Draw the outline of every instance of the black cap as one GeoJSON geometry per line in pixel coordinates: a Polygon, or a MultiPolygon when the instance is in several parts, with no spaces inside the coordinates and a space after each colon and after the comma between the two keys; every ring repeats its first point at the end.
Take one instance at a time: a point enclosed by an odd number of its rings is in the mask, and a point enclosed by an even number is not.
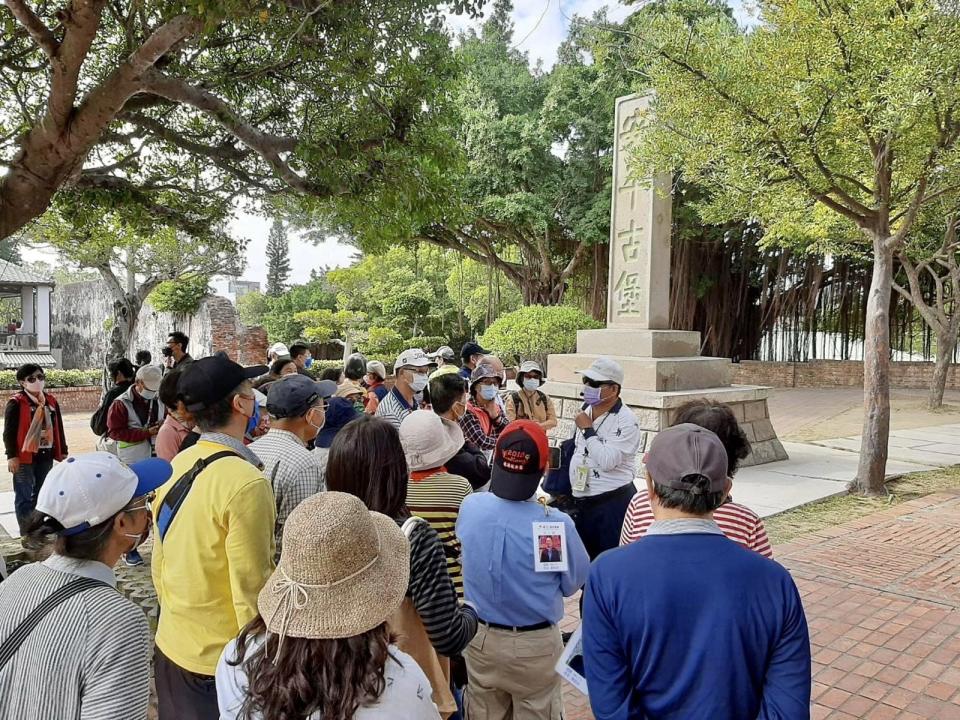
{"type": "Polygon", "coordinates": [[[267,408],[270,414],[278,418],[298,417],[303,415],[320,400],[331,397],[337,389],[337,384],[330,380],[324,380],[316,382],[309,377],[304,375],[295,374],[282,377],[271,384],[267,396],[267,408]]]}
{"type": "Polygon", "coordinates": [[[468,342],[462,346],[460,355],[461,359],[468,359],[472,356],[478,354],[483,355],[487,355],[491,354],[491,351],[485,349],[475,342],[468,342]]]}
{"type": "Polygon", "coordinates": [[[525,501],[532,497],[536,492],[549,461],[549,447],[546,434],[542,427],[534,421],[522,419],[511,422],[501,433],[497,441],[492,460],[490,491],[495,495],[506,500],[525,501]]]}
{"type": "Polygon", "coordinates": [[[188,411],[194,412],[207,408],[225,398],[244,381],[266,374],[270,370],[265,366],[243,367],[221,354],[195,360],[184,369],[177,388],[188,411]]]}

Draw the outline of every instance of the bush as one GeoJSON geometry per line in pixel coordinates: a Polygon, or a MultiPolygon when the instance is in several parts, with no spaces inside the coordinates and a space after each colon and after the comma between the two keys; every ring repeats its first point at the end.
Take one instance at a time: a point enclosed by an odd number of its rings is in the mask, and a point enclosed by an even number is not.
{"type": "Polygon", "coordinates": [[[192,314],[198,310],[203,299],[211,293],[208,283],[210,279],[205,276],[185,276],[175,280],[161,282],[148,296],[148,300],[154,309],[158,311],[185,314],[192,314]]]}
{"type": "Polygon", "coordinates": [[[544,364],[548,354],[575,352],[577,330],[602,328],[603,324],[598,322],[575,307],[567,306],[539,306],[535,305],[522,308],[502,316],[491,325],[480,339],[480,344],[496,353],[504,360],[518,363],[524,360],[535,360],[544,364]]]}
{"type": "MultiPolygon", "coordinates": [[[[69,370],[45,369],[46,388],[55,388],[89,386],[99,386],[102,381],[102,370],[69,370]]],[[[8,390],[20,388],[16,378],[16,370],[0,370],[0,389],[8,390]]]]}

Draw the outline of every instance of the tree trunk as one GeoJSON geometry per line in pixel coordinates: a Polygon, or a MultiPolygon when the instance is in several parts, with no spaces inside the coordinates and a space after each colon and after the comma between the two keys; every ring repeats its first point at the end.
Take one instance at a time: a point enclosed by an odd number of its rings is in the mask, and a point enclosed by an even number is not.
{"type": "Polygon", "coordinates": [[[132,336],[137,324],[142,303],[136,293],[126,293],[122,299],[114,298],[114,322],[110,337],[109,357],[113,358],[130,357],[132,336]]]}
{"type": "Polygon", "coordinates": [[[872,280],[868,296],[864,348],[864,415],[858,473],[851,487],[864,494],[873,495],[882,494],[884,490],[890,423],[890,321],[889,312],[893,278],[893,252],[884,245],[885,237],[873,235],[874,257],[872,280]]]}
{"type": "Polygon", "coordinates": [[[942,407],[948,371],[958,340],[957,329],[947,328],[937,334],[937,350],[928,400],[928,408],[934,410],[942,407]]]}

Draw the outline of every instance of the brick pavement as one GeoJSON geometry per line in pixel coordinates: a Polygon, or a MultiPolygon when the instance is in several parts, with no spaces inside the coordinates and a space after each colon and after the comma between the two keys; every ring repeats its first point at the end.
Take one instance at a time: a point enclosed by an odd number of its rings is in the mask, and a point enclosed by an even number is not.
{"type": "MultiPolygon", "coordinates": [[[[813,654],[813,720],[958,720],[960,716],[960,491],[939,493],[910,501],[839,526],[829,528],[774,548],[776,558],[791,570],[801,592],[810,629],[813,654]]],[[[565,720],[593,720],[585,697],[564,683],[565,720]]],[[[576,602],[568,602],[565,626],[576,626],[576,602]]]]}

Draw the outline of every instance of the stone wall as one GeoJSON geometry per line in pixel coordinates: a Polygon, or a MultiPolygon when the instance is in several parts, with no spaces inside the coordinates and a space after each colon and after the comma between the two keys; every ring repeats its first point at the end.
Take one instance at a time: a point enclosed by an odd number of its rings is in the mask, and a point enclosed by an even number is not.
{"type": "MultiPolygon", "coordinates": [[[[771,423],[766,396],[767,391],[761,388],[743,389],[732,388],[723,395],[714,398],[730,406],[751,444],[751,453],[740,466],[751,466],[789,459],[771,423]]],[[[621,396],[628,408],[636,415],[641,432],[641,440],[637,458],[637,468],[642,467],[642,458],[658,432],[673,425],[678,407],[687,401],[700,396],[711,397],[711,391],[682,393],[640,393],[626,389],[621,396]]],[[[582,399],[563,397],[562,383],[547,387],[554,400],[558,416],[558,426],[548,433],[552,445],[556,445],[572,436],[575,427],[574,419],[582,404],[582,399]]]]}
{"type": "MultiPolygon", "coordinates": [[[[94,412],[99,406],[102,390],[99,386],[81,386],[79,387],[50,388],[48,392],[55,397],[63,413],[84,412],[94,412]]],[[[14,390],[5,390],[0,393],[0,401],[4,404],[18,391],[14,390]]]]}
{"type": "MultiPolygon", "coordinates": [[[[143,307],[131,341],[132,351],[146,349],[153,353],[155,363],[159,362],[161,349],[166,343],[168,335],[172,330],[180,330],[190,338],[189,353],[197,359],[223,349],[233,358],[248,365],[263,361],[267,350],[266,332],[261,328],[247,328],[240,322],[233,304],[227,298],[212,296],[203,300],[197,312],[192,315],[158,312],[147,301],[143,307]]],[[[113,315],[113,304],[109,293],[99,280],[58,286],[52,297],[52,347],[62,349],[62,368],[79,369],[100,367],[108,351],[109,337],[105,324],[113,315]]]]}
{"type": "MultiPolygon", "coordinates": [[[[863,364],[857,361],[815,360],[803,362],[778,362],[744,361],[733,364],[733,384],[797,388],[863,387],[863,364]]],[[[891,367],[891,386],[900,388],[925,389],[929,386],[933,371],[933,362],[892,362],[891,367]]],[[[960,390],[960,365],[952,364],[948,370],[946,389],[960,390]]]]}

